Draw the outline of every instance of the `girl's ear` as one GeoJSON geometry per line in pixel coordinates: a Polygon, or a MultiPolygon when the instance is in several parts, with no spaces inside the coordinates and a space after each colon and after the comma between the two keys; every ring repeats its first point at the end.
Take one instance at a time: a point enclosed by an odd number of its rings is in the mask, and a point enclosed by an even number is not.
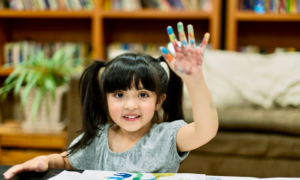
{"type": "Polygon", "coordinates": [[[155,110],[159,110],[161,106],[166,99],[166,94],[164,94],[160,96],[156,105],[155,110]]]}

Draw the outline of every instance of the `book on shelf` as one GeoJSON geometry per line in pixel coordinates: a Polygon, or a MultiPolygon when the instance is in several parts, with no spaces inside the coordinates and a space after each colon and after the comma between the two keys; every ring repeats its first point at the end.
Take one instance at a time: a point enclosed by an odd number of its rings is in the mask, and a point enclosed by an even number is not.
{"type": "Polygon", "coordinates": [[[165,46],[166,44],[147,43],[126,43],[114,42],[109,45],[107,49],[107,56],[108,60],[110,60],[123,53],[131,52],[132,53],[143,53],[148,54],[154,57],[155,58],[157,58],[162,55],[159,48],[161,46],[165,46]]]}
{"type": "Polygon", "coordinates": [[[73,64],[72,65],[76,66],[80,65],[85,66],[91,62],[88,60],[90,57],[90,53],[91,49],[89,44],[81,42],[77,43],[73,42],[66,42],[44,43],[44,44],[37,42],[31,41],[23,41],[6,43],[4,46],[4,63],[9,66],[13,67],[17,65],[19,63],[28,61],[29,56],[32,55],[36,54],[42,51],[46,57],[50,58],[57,50],[63,48],[66,53],[70,51],[70,50],[74,48],[75,50],[72,56],[72,61],[69,61],[73,64]]]}
{"type": "Polygon", "coordinates": [[[212,9],[212,0],[105,0],[104,3],[104,10],[120,10],[129,11],[145,9],[156,9],[164,11],[176,9],[174,10],[197,10],[206,11],[210,12],[212,9]]]}
{"type": "Polygon", "coordinates": [[[238,0],[238,9],[244,11],[253,11],[260,14],[264,13],[268,13],[291,14],[300,14],[300,0],[238,0]]]}
{"type": "Polygon", "coordinates": [[[294,52],[299,51],[299,49],[292,47],[283,47],[269,48],[261,47],[253,45],[249,45],[245,46],[239,46],[237,49],[238,52],[248,53],[252,53],[267,54],[279,52],[294,52]]]}
{"type": "Polygon", "coordinates": [[[90,10],[94,8],[94,0],[1,0],[0,3],[0,9],[7,9],[20,11],[24,11],[47,10],[55,11],[56,10],[90,10]]]}

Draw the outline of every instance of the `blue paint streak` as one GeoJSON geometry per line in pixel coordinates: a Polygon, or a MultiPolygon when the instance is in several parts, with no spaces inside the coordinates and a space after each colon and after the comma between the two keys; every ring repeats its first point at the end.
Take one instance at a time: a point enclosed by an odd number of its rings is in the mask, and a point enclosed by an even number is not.
{"type": "Polygon", "coordinates": [[[169,53],[167,49],[164,47],[159,48],[161,49],[161,50],[165,55],[169,53]]]}
{"type": "Polygon", "coordinates": [[[174,34],[173,30],[171,26],[170,25],[167,29],[167,31],[169,35],[174,34]]]}

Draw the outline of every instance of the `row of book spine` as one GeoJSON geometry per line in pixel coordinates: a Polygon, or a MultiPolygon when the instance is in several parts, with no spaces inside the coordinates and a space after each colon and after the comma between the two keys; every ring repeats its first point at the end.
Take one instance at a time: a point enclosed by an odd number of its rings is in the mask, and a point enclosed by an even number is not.
{"type": "MultiPolygon", "coordinates": [[[[117,42],[113,42],[115,43],[111,43],[107,48],[107,56],[109,61],[118,55],[128,52],[135,53],[143,53],[151,55],[153,57],[157,58],[162,55],[160,48],[162,46],[163,46],[170,50],[168,51],[172,54],[174,51],[173,45],[170,43],[160,43],[162,44],[156,43],[131,43],[117,42]]],[[[207,49],[211,49],[211,45],[209,43],[206,48],[207,49]]],[[[197,41],[195,42],[201,42],[199,41],[195,40],[197,41]]]]}
{"type": "Polygon", "coordinates": [[[264,13],[271,13],[290,14],[299,14],[300,12],[300,0],[239,0],[238,7],[239,10],[250,11],[254,11],[261,14],[264,13]]]}
{"type": "Polygon", "coordinates": [[[93,9],[94,5],[94,1],[92,0],[2,0],[0,3],[0,9],[8,9],[22,11],[27,10],[25,11],[44,10],[89,10],[93,9]]]}
{"type": "Polygon", "coordinates": [[[117,56],[117,55],[128,52],[137,53],[144,53],[152,55],[152,56],[157,58],[157,57],[161,56],[161,53],[159,49],[160,46],[165,46],[166,44],[145,43],[129,43],[113,42],[115,43],[111,43],[107,48],[107,58],[110,60],[117,56]]]}
{"type": "Polygon", "coordinates": [[[197,10],[208,11],[208,12],[212,10],[212,0],[105,0],[104,3],[104,9],[107,10],[123,10],[128,11],[144,9],[150,9],[169,10],[174,10],[172,9],[181,10],[197,10]]]}
{"type": "Polygon", "coordinates": [[[47,43],[43,44],[39,42],[29,41],[24,41],[6,43],[4,46],[4,63],[12,67],[13,67],[20,63],[21,62],[25,62],[29,60],[31,55],[37,54],[41,51],[43,51],[45,57],[50,58],[51,58],[54,53],[58,50],[62,48],[63,48],[65,52],[67,52],[74,48],[75,48],[75,50],[72,56],[72,61],[69,61],[75,66],[82,65],[84,66],[88,64],[87,60],[83,60],[86,58],[88,59],[90,56],[91,49],[89,44],[88,43],[78,42],[63,42],[47,43]]]}
{"type": "Polygon", "coordinates": [[[299,49],[292,47],[276,47],[276,48],[271,50],[266,48],[253,45],[248,45],[246,46],[239,46],[237,49],[238,52],[251,53],[267,54],[279,52],[295,52],[300,50],[300,49],[299,49]]]}

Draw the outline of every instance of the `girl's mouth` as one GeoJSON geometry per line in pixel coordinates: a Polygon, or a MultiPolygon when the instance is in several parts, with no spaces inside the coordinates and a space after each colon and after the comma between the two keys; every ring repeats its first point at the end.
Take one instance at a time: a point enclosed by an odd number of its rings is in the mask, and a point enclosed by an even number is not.
{"type": "Polygon", "coordinates": [[[138,115],[135,115],[137,116],[123,116],[123,118],[127,121],[135,121],[142,116],[138,115]]]}

